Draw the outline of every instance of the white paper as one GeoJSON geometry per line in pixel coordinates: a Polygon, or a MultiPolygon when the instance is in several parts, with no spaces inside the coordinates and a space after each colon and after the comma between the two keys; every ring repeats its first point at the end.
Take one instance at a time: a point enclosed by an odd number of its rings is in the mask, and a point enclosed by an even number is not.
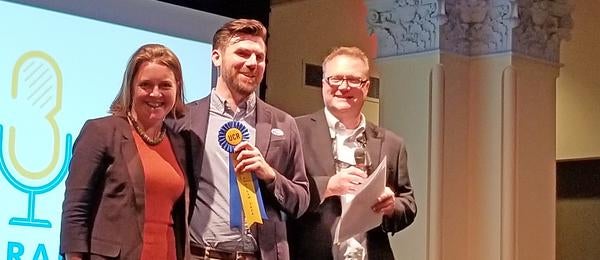
{"type": "Polygon", "coordinates": [[[378,166],[368,178],[366,182],[356,194],[346,197],[347,195],[342,196],[342,210],[340,219],[336,228],[334,242],[337,243],[344,241],[358,234],[364,233],[378,226],[382,223],[382,214],[374,212],[371,208],[377,201],[378,197],[384,192],[386,180],[386,158],[385,156],[378,166]]]}

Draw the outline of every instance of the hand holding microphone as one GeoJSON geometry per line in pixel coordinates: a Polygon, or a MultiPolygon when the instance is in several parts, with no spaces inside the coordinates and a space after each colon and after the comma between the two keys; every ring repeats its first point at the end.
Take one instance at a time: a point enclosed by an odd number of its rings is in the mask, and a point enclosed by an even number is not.
{"type": "Polygon", "coordinates": [[[330,178],[325,193],[325,197],[332,196],[337,196],[347,194],[353,194],[359,190],[360,186],[364,183],[367,176],[366,172],[354,166],[351,166],[340,170],[334,175],[330,178]]]}
{"type": "Polygon", "coordinates": [[[362,147],[357,147],[354,152],[355,165],[345,165],[348,167],[341,167],[340,164],[345,164],[342,162],[337,162],[338,169],[336,174],[330,178],[325,195],[325,197],[334,195],[355,194],[360,188],[360,186],[364,184],[366,178],[368,177],[367,172],[370,162],[368,152],[362,147]]]}

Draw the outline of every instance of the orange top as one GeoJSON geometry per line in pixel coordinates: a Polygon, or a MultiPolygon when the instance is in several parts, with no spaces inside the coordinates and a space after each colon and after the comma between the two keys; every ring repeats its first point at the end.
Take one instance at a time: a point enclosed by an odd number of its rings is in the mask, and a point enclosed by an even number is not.
{"type": "Polygon", "coordinates": [[[184,178],[173,151],[169,139],[165,138],[162,142],[155,146],[150,146],[144,142],[138,134],[132,128],[132,131],[143,168],[145,180],[145,218],[143,234],[143,245],[141,259],[176,259],[175,237],[173,227],[173,219],[171,214],[176,200],[181,197],[184,191],[184,178]]]}

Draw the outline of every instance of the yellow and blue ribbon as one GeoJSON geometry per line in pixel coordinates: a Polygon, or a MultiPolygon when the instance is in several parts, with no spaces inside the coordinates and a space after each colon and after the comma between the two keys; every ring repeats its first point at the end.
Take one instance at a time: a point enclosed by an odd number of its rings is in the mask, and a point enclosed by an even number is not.
{"type": "Polygon", "coordinates": [[[218,135],[218,141],[221,147],[230,154],[229,158],[230,202],[230,226],[233,228],[242,228],[242,213],[243,211],[245,225],[247,229],[254,223],[262,224],[267,217],[263,202],[258,179],[254,175],[249,172],[243,172],[236,174],[234,165],[238,163],[234,159],[238,156],[234,151],[235,146],[244,141],[248,140],[250,136],[247,128],[241,123],[237,121],[231,121],[224,124],[220,129],[218,135]]]}

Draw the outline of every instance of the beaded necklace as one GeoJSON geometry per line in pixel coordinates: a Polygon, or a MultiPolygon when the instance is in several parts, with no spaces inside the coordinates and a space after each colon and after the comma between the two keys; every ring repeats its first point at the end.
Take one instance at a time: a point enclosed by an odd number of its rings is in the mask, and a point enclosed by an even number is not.
{"type": "Polygon", "coordinates": [[[133,118],[130,112],[128,112],[127,117],[133,126],[136,131],[145,143],[152,146],[158,145],[163,139],[165,135],[166,131],[164,124],[161,128],[159,135],[155,138],[150,137],[139,125],[137,121],[133,118]]]}

